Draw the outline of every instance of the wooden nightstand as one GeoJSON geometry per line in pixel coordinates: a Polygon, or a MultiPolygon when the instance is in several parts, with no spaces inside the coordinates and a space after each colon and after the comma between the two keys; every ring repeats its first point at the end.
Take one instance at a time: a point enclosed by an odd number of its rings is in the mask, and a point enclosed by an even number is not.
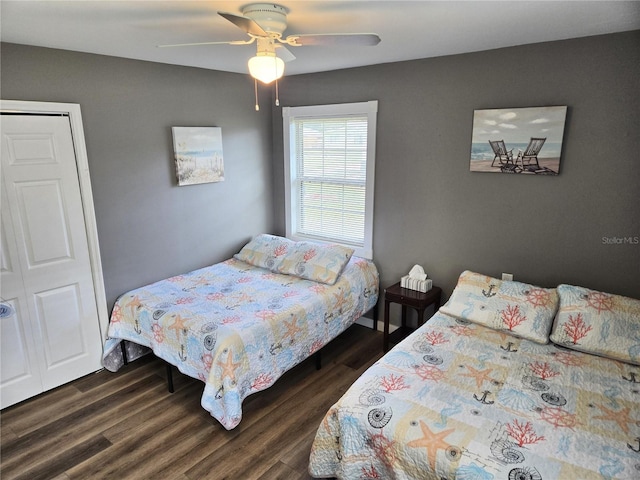
{"type": "Polygon", "coordinates": [[[418,327],[424,324],[424,312],[430,305],[434,304],[434,312],[439,309],[442,289],[433,285],[432,289],[425,293],[401,287],[399,282],[385,289],[384,333],[383,338],[383,349],[385,353],[388,351],[390,339],[395,343],[408,335],[413,330],[406,326],[406,315],[407,307],[412,307],[418,312],[418,327]],[[389,332],[389,307],[390,303],[397,303],[402,305],[402,322],[400,327],[390,335],[389,332]]]}

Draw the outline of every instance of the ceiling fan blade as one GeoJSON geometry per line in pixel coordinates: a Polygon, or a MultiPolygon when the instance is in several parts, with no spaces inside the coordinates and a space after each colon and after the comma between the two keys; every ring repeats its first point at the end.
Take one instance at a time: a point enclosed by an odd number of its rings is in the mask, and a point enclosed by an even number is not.
{"type": "Polygon", "coordinates": [[[217,45],[247,45],[252,43],[256,40],[253,38],[249,40],[229,41],[205,42],[190,43],[174,44],[162,45],[158,45],[158,48],[170,48],[175,47],[194,46],[217,45]]]}
{"type": "Polygon", "coordinates": [[[218,12],[218,14],[238,27],[247,33],[251,35],[262,37],[268,36],[268,33],[253,20],[250,18],[229,13],[225,12],[218,12]]]}
{"type": "Polygon", "coordinates": [[[286,44],[294,46],[376,46],[381,40],[377,34],[352,33],[350,34],[314,34],[292,35],[288,36],[284,41],[286,44]]]}
{"type": "Polygon", "coordinates": [[[295,55],[288,49],[281,44],[275,44],[275,47],[276,55],[281,58],[284,62],[288,62],[292,61],[296,59],[295,55]]]}

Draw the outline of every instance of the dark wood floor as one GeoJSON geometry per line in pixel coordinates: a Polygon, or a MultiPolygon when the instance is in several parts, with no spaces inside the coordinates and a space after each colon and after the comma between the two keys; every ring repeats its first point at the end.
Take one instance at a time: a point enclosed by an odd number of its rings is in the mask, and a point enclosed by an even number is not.
{"type": "Polygon", "coordinates": [[[168,393],[165,378],[165,364],[151,355],[136,361],[116,373],[101,371],[2,411],[0,415],[1,426],[0,475],[2,479],[140,479],[236,479],[240,480],[309,479],[307,468],[310,447],[317,428],[326,412],[362,372],[382,355],[382,334],[356,324],[323,349],[323,368],[317,371],[312,357],[287,373],[271,388],[247,398],[243,405],[243,420],[237,428],[228,432],[199,405],[204,383],[174,372],[175,394],[168,393]]]}

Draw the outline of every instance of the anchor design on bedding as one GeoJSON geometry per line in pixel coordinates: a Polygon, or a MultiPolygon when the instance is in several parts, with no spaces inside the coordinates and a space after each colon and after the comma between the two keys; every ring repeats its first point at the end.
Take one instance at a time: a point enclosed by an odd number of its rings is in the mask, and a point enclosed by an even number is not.
{"type": "Polygon", "coordinates": [[[500,348],[508,352],[512,352],[514,353],[518,351],[517,349],[513,349],[512,346],[515,344],[512,342],[508,342],[507,348],[501,345],[500,348]]]}
{"type": "Polygon", "coordinates": [[[486,404],[484,405],[489,405],[494,403],[494,401],[487,401],[487,396],[492,393],[486,389],[482,394],[482,396],[480,399],[475,393],[473,396],[474,399],[481,403],[486,404]]]}
{"type": "Polygon", "coordinates": [[[496,285],[490,284],[489,289],[488,291],[482,290],[483,295],[488,298],[496,295],[496,293],[493,293],[493,288],[494,290],[495,286],[496,285]]]}
{"type": "Polygon", "coordinates": [[[638,444],[638,448],[636,448],[632,445],[628,443],[627,442],[627,447],[631,450],[637,453],[640,453],[640,437],[636,437],[635,440],[638,444]]]}
{"type": "Polygon", "coordinates": [[[622,376],[623,379],[629,382],[634,383],[640,383],[640,380],[636,378],[636,376],[635,372],[630,372],[629,374],[629,378],[623,375],[622,376]]]}
{"type": "Polygon", "coordinates": [[[215,394],[215,399],[219,400],[223,398],[224,388],[224,386],[220,386],[222,387],[219,387],[215,394]]]}
{"type": "Polygon", "coordinates": [[[335,314],[332,312],[328,312],[324,314],[324,323],[327,324],[335,317],[335,314]]]}

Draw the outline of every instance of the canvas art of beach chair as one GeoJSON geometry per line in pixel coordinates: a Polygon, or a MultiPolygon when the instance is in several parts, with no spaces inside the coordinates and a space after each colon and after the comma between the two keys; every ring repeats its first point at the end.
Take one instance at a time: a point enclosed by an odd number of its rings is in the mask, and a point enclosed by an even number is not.
{"type": "Polygon", "coordinates": [[[504,140],[498,140],[494,141],[488,140],[495,155],[491,165],[493,167],[495,166],[496,160],[498,161],[500,166],[509,164],[514,165],[513,157],[513,153],[512,149],[507,151],[505,145],[504,140]]]}
{"type": "Polygon", "coordinates": [[[541,168],[538,161],[538,155],[540,151],[546,140],[546,138],[534,138],[532,137],[528,145],[524,151],[520,150],[519,149],[515,163],[517,165],[519,161],[522,169],[529,167],[534,164],[537,168],[541,168]]]}

